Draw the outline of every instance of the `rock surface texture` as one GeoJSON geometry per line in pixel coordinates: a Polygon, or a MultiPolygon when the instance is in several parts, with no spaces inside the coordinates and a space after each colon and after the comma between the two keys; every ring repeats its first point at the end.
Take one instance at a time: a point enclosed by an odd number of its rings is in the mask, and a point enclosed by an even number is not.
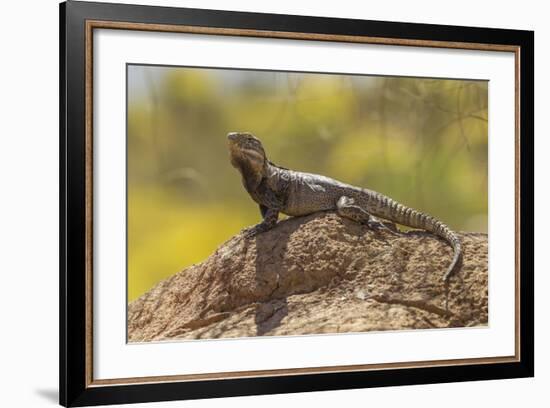
{"type": "Polygon", "coordinates": [[[365,226],[343,219],[333,213],[318,213],[306,217],[290,218],[280,222],[274,229],[251,238],[239,234],[223,244],[204,262],[189,267],[163,281],[128,306],[128,334],[130,342],[272,335],[287,335],[482,326],[488,324],[488,256],[487,235],[479,233],[460,233],[464,251],[462,267],[445,288],[442,277],[452,257],[452,247],[430,233],[411,231],[397,236],[386,231],[374,231],[365,226]]]}

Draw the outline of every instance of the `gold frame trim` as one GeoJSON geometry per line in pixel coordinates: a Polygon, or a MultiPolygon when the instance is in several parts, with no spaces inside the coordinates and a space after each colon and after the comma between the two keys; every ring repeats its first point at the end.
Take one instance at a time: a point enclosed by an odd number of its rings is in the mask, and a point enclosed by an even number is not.
{"type": "Polygon", "coordinates": [[[86,60],[85,65],[85,101],[86,105],[85,120],[85,154],[86,158],[85,169],[85,215],[86,219],[85,232],[86,335],[85,360],[85,388],[148,383],[162,383],[188,381],[214,380],[276,376],[381,370],[405,368],[433,367],[455,365],[509,363],[521,361],[520,350],[520,200],[520,164],[519,160],[520,144],[520,46],[509,45],[386,38],[378,37],[341,35],[207,27],[121,22],[115,21],[87,20],[85,27],[86,60]],[[515,57],[515,246],[515,354],[511,356],[406,362],[315,367],[214,373],[105,379],[93,379],[93,372],[93,33],[93,29],[112,29],[165,32],[211,35],[236,36],[355,43],[474,50],[504,52],[513,52],[515,57]]]}

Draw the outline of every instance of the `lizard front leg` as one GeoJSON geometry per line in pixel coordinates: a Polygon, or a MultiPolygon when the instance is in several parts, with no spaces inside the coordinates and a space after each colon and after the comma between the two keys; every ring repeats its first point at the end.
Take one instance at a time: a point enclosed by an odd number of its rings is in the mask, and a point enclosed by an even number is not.
{"type": "Polygon", "coordinates": [[[341,196],[336,205],[338,214],[343,217],[368,226],[374,230],[383,229],[388,231],[393,234],[397,232],[390,228],[367,211],[358,205],[356,205],[354,199],[346,196],[341,196]]]}
{"type": "Polygon", "coordinates": [[[273,228],[277,224],[279,212],[279,209],[265,207],[267,206],[260,205],[260,209],[263,219],[263,221],[250,228],[244,231],[247,237],[252,237],[260,233],[264,232],[273,228]]]}

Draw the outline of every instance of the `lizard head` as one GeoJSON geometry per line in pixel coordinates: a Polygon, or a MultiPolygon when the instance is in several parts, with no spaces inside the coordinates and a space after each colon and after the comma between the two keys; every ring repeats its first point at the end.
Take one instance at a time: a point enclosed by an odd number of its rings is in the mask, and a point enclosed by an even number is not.
{"type": "Polygon", "coordinates": [[[252,133],[244,132],[232,132],[227,135],[229,147],[229,153],[231,160],[231,165],[240,171],[243,179],[243,183],[248,190],[254,190],[260,183],[265,175],[268,161],[262,143],[252,133]]]}
{"type": "Polygon", "coordinates": [[[268,161],[264,149],[260,140],[250,133],[246,132],[232,132],[227,135],[231,164],[240,171],[242,175],[249,187],[254,187],[259,184],[265,173],[268,161]]]}

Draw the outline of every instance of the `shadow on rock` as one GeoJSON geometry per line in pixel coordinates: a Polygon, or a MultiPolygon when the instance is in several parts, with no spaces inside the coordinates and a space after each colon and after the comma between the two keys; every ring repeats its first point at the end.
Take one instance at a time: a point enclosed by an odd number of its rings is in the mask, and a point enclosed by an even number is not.
{"type": "Polygon", "coordinates": [[[288,267],[285,263],[283,257],[273,257],[273,253],[286,253],[291,234],[299,228],[299,224],[286,220],[282,220],[277,226],[277,234],[275,238],[269,234],[260,234],[255,238],[256,252],[256,283],[259,287],[268,283],[273,289],[267,302],[259,302],[256,306],[255,315],[256,335],[260,336],[266,334],[280,325],[282,320],[288,315],[288,305],[287,298],[284,293],[280,291],[282,280],[291,273],[288,267]]]}

